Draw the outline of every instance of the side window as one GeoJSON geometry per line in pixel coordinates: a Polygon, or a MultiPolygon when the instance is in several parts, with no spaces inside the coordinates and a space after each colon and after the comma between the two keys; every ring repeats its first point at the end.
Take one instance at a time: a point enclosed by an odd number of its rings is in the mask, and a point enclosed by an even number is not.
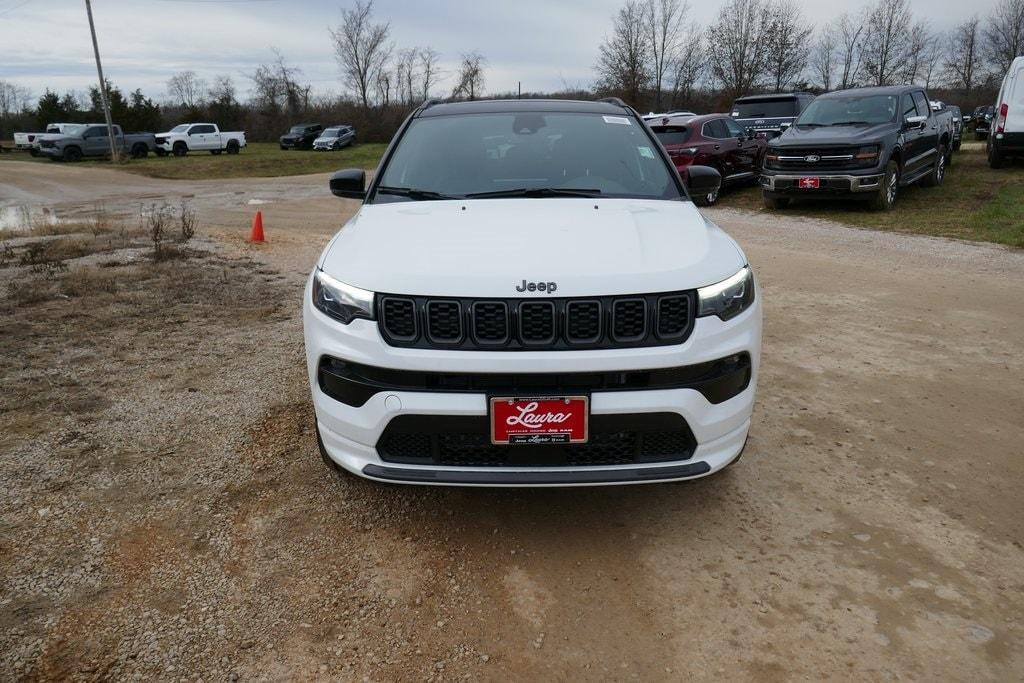
{"type": "Polygon", "coordinates": [[[205,134],[210,134],[214,132],[214,126],[207,124],[200,127],[202,128],[201,132],[205,134]]]}
{"type": "Polygon", "coordinates": [[[100,126],[93,126],[88,129],[82,137],[87,138],[106,137],[106,133],[104,127],[100,126]]]}
{"type": "Polygon", "coordinates": [[[736,122],[731,119],[722,119],[721,121],[725,126],[730,137],[742,137],[744,133],[743,129],[736,122]]]}
{"type": "Polygon", "coordinates": [[[925,116],[930,116],[930,106],[922,91],[915,91],[912,95],[917,106],[918,114],[925,116]]]}
{"type": "Polygon", "coordinates": [[[708,138],[719,139],[727,137],[727,131],[723,123],[719,119],[715,119],[704,124],[702,131],[703,136],[708,138]]]}
{"type": "Polygon", "coordinates": [[[901,99],[901,114],[903,121],[908,117],[917,116],[917,111],[912,97],[908,94],[904,94],[901,99]]]}

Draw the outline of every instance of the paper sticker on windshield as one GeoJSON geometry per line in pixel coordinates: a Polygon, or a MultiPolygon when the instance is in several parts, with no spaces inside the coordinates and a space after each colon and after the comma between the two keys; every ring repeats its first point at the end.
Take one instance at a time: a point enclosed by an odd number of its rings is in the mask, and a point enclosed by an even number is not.
{"type": "Polygon", "coordinates": [[[646,146],[641,146],[643,147],[638,147],[638,149],[640,156],[651,159],[656,159],[652,149],[646,146]]]}
{"type": "Polygon", "coordinates": [[[611,116],[602,116],[605,123],[613,124],[626,125],[631,125],[630,121],[627,117],[611,116]]]}

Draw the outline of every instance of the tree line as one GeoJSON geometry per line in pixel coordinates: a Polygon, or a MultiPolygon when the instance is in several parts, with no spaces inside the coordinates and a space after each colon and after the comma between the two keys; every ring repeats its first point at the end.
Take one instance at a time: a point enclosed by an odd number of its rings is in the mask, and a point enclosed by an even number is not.
{"type": "Polygon", "coordinates": [[[744,94],[796,89],[820,92],[851,87],[908,83],[955,92],[964,100],[979,101],[991,96],[1014,58],[1024,53],[1024,0],[1001,0],[989,16],[974,15],[948,32],[935,31],[929,19],[914,17],[907,0],[877,0],[856,12],[847,11],[818,28],[805,20],[795,0],[727,0],[711,23],[704,28],[689,20],[690,10],[687,0],[627,0],[612,18],[611,29],[600,47],[596,67],[598,90],[619,95],[637,107],[664,110],[712,99],[719,107],[744,94]]]}

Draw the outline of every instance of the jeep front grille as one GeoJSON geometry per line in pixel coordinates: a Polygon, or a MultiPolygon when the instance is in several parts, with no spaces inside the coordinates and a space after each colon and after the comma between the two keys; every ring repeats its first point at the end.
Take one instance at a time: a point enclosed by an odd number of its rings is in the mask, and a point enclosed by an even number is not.
{"type": "Polygon", "coordinates": [[[379,328],[386,342],[392,346],[419,348],[451,348],[463,350],[560,350],[638,347],[674,344],[683,342],[692,330],[695,313],[695,294],[691,292],[665,293],[615,297],[528,299],[484,299],[419,297],[385,294],[378,296],[379,328]]]}

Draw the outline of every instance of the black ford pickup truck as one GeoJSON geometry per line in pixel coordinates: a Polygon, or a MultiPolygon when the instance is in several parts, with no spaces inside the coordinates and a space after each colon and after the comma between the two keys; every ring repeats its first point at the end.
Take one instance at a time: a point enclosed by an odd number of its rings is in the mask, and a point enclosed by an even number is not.
{"type": "Polygon", "coordinates": [[[765,204],[768,208],[784,208],[794,198],[863,198],[878,210],[892,209],[899,188],[918,182],[928,186],[937,186],[942,182],[952,149],[951,114],[948,109],[933,112],[924,89],[912,86],[886,86],[838,91],[817,97],[788,130],[768,143],[760,178],[765,204]]]}

